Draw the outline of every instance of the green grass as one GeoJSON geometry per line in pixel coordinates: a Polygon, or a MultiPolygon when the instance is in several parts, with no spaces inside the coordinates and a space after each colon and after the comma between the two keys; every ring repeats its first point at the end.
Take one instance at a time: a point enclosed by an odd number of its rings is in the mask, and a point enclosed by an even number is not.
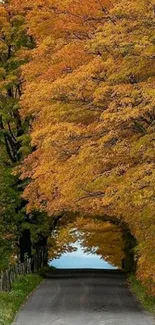
{"type": "Polygon", "coordinates": [[[12,322],[14,318],[16,313],[29,295],[39,284],[42,280],[42,277],[38,275],[31,274],[29,275],[23,276],[19,276],[17,280],[14,283],[10,292],[1,292],[0,295],[0,325],[10,325],[12,322]]]}
{"type": "Polygon", "coordinates": [[[54,272],[58,269],[52,266],[47,266],[49,265],[42,267],[39,271],[39,275],[43,277],[46,277],[46,273],[50,272],[54,272]]]}
{"type": "Polygon", "coordinates": [[[146,310],[150,312],[155,313],[155,296],[149,296],[148,297],[146,288],[142,285],[140,281],[139,281],[135,278],[135,274],[134,276],[133,274],[129,276],[129,281],[132,292],[136,295],[138,299],[146,310]]]}

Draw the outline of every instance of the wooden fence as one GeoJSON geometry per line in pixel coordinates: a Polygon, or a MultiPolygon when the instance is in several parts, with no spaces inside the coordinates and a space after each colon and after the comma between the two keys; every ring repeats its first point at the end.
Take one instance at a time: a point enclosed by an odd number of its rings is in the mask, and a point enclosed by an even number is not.
{"type": "Polygon", "coordinates": [[[10,291],[13,283],[16,279],[18,275],[24,275],[32,273],[35,273],[42,267],[47,263],[47,248],[42,248],[40,251],[31,258],[26,258],[24,262],[22,263],[17,263],[14,265],[10,265],[8,269],[4,271],[1,272],[0,277],[0,292],[5,291],[10,291]]]}

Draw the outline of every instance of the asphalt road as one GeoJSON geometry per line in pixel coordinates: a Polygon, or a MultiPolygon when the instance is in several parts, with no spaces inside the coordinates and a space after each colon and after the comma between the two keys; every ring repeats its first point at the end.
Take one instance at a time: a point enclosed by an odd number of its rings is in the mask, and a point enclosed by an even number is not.
{"type": "Polygon", "coordinates": [[[125,275],[118,272],[84,271],[77,272],[75,271],[71,273],[68,271],[57,275],[52,279],[45,279],[39,288],[34,292],[18,314],[13,325],[155,325],[155,319],[149,314],[143,311],[142,307],[140,305],[130,292],[126,283],[125,275]]]}

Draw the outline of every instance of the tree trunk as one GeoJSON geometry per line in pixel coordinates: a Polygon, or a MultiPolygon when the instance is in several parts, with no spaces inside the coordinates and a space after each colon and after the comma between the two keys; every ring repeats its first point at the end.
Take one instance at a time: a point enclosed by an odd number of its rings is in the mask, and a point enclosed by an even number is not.
{"type": "Polygon", "coordinates": [[[124,244],[125,257],[122,262],[122,268],[127,272],[135,272],[136,270],[136,264],[134,256],[134,248],[135,248],[137,244],[136,240],[130,232],[131,231],[127,230],[123,232],[124,244]]]}
{"type": "Polygon", "coordinates": [[[42,249],[44,249],[46,251],[46,255],[44,259],[44,264],[47,265],[48,261],[48,251],[47,247],[48,237],[46,236],[40,236],[39,240],[38,240],[36,244],[35,242],[34,249],[36,250],[36,254],[38,252],[42,249]]]}
{"type": "Polygon", "coordinates": [[[20,262],[22,262],[23,263],[25,259],[25,256],[31,257],[32,253],[31,249],[32,249],[30,233],[30,230],[29,229],[25,229],[22,233],[20,239],[19,245],[20,249],[20,262]]]}

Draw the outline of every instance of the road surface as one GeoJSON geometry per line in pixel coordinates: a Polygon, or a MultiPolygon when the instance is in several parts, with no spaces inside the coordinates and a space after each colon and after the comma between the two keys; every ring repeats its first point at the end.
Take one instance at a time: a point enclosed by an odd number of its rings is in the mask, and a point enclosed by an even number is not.
{"type": "Polygon", "coordinates": [[[155,325],[155,321],[152,315],[145,312],[137,301],[132,295],[127,287],[125,275],[119,272],[85,271],[73,272],[67,271],[57,276],[57,275],[52,279],[45,279],[41,285],[31,296],[27,302],[22,308],[16,318],[13,325],[155,325]]]}

